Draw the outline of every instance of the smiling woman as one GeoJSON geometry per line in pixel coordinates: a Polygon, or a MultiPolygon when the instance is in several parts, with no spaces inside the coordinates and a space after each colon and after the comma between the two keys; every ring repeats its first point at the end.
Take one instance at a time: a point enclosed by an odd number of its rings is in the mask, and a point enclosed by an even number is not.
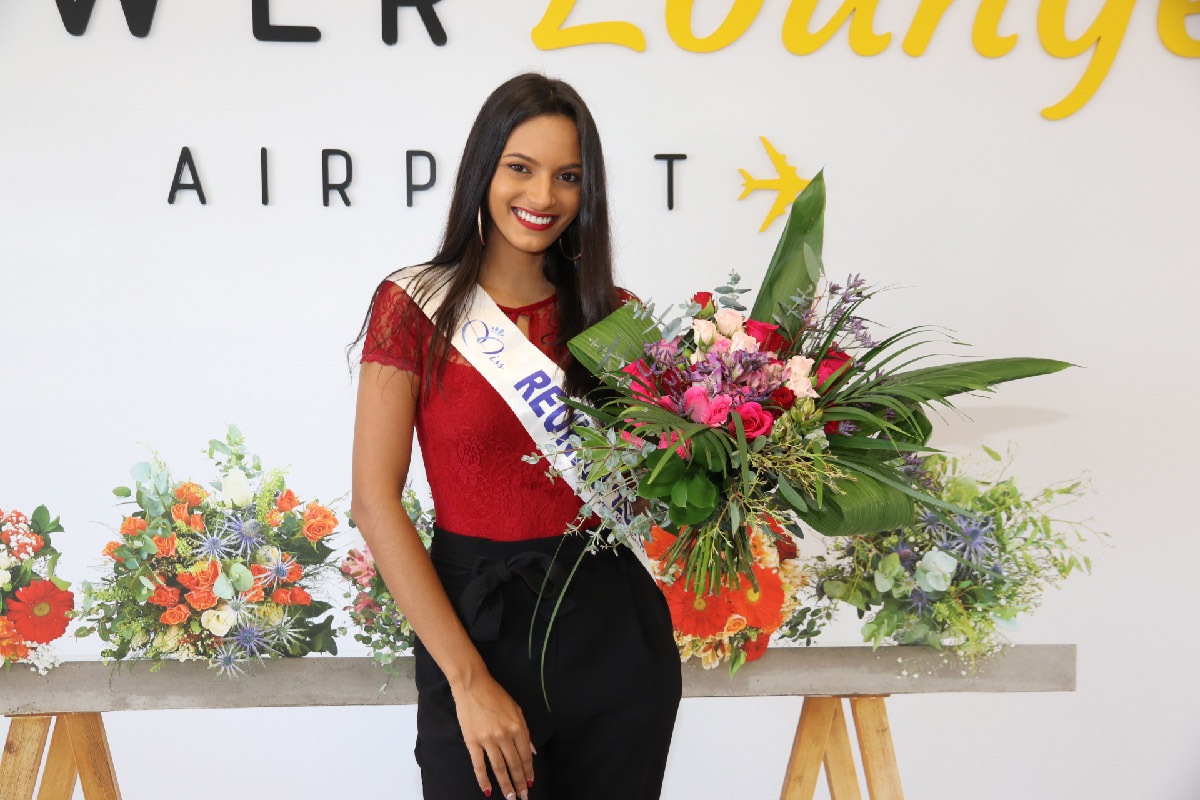
{"type": "Polygon", "coordinates": [[[486,100],[469,135],[458,172],[443,244],[429,264],[396,272],[381,283],[359,336],[363,349],[354,442],[353,513],[389,590],[416,633],[417,755],[426,799],[457,800],[499,793],[506,798],[658,798],[681,692],[680,666],[665,598],[631,551],[586,554],[587,537],[564,535],[583,504],[565,480],[547,481],[545,467],[522,459],[555,435],[562,394],[588,395],[597,381],[567,350],[566,341],[618,308],[622,298],[613,282],[603,159],[598,132],[586,106],[569,84],[532,74],[510,79],[486,100]],[[433,541],[428,554],[401,501],[416,431],[436,509],[433,541]],[[520,389],[520,377],[537,375],[537,389],[520,389]],[[550,631],[546,615],[554,607],[562,617],[550,631]]]}

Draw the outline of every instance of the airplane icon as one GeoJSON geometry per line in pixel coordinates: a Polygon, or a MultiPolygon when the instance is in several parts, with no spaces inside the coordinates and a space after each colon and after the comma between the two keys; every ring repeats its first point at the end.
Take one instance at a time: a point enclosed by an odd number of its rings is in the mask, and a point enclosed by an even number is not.
{"type": "Polygon", "coordinates": [[[759,232],[763,232],[778,217],[786,213],[788,206],[811,181],[799,177],[796,168],[787,163],[786,156],[779,153],[765,137],[759,137],[763,144],[779,177],[770,179],[759,179],[752,177],[746,170],[738,169],[743,178],[744,191],[738,199],[744,199],[752,192],[759,189],[769,189],[777,191],[777,196],[759,232]]]}

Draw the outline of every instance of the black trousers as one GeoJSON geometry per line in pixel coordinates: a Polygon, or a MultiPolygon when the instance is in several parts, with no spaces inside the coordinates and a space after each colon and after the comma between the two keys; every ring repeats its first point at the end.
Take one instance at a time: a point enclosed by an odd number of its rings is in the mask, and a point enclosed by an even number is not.
{"type": "MultiPolygon", "coordinates": [[[[581,556],[583,537],[577,535],[506,543],[464,536],[436,528],[430,555],[449,597],[491,673],[521,707],[537,751],[530,800],[653,800],[659,797],[681,691],[681,669],[667,605],[655,582],[626,548],[581,556]],[[560,606],[547,641],[547,620],[556,603],[560,606]]],[[[418,694],[416,754],[426,800],[477,800],[482,797],[456,716],[454,702],[445,676],[418,640],[414,651],[418,694]]],[[[501,793],[489,766],[495,800],[501,793]]]]}

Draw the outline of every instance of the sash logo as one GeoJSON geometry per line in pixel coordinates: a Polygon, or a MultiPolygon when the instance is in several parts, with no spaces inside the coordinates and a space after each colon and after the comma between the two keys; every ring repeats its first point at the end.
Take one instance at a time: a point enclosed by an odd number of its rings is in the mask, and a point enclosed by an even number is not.
{"type": "Polygon", "coordinates": [[[464,324],[461,330],[461,334],[464,345],[472,347],[484,356],[499,369],[504,369],[504,362],[498,357],[505,349],[504,335],[506,330],[498,326],[489,326],[481,320],[471,319],[464,324]]]}

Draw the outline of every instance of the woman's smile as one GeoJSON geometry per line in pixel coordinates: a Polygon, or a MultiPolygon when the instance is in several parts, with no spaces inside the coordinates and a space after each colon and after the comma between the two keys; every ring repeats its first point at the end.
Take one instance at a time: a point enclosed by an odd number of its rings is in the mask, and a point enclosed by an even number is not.
{"type": "Polygon", "coordinates": [[[532,230],[541,231],[549,229],[557,218],[557,215],[538,215],[524,208],[518,207],[513,207],[512,210],[517,219],[526,227],[532,230]]]}

